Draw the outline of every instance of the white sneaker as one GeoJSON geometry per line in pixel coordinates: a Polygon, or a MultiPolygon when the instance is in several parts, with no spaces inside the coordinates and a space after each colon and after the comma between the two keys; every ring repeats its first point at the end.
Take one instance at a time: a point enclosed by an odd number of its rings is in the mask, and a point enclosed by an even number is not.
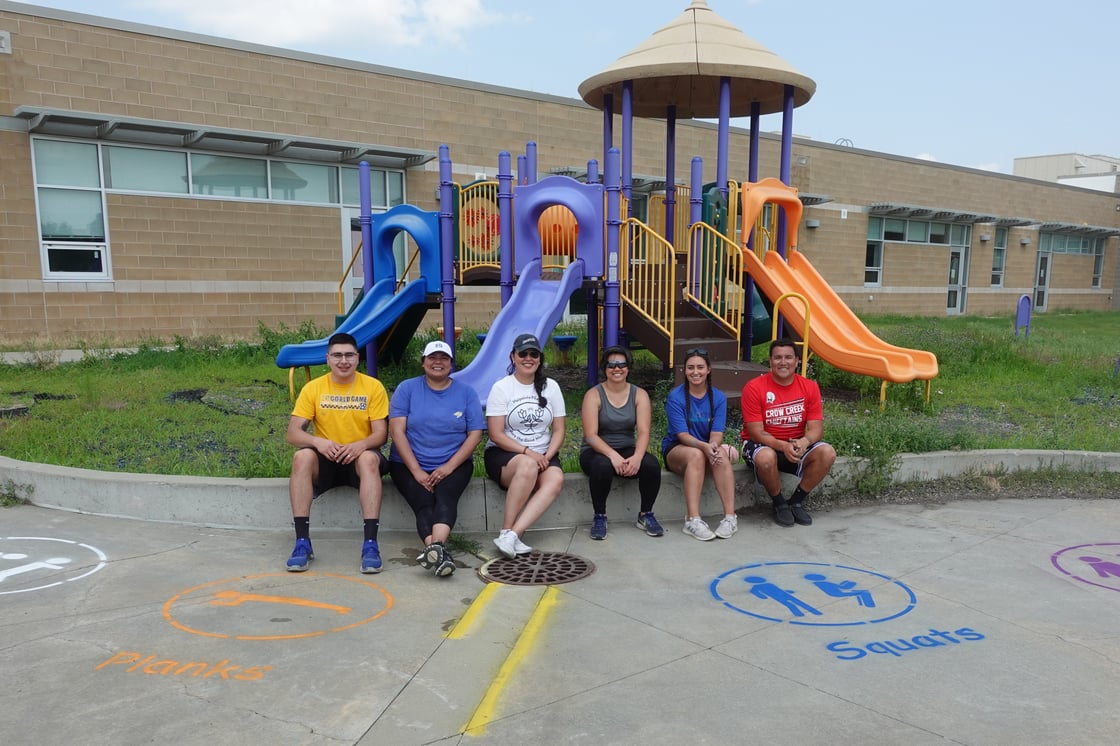
{"type": "Polygon", "coordinates": [[[494,543],[502,554],[509,559],[513,559],[517,556],[516,545],[518,538],[516,534],[511,530],[507,529],[502,529],[498,537],[494,539],[494,543]]]}
{"type": "Polygon", "coordinates": [[[707,523],[700,516],[686,520],[683,528],[683,532],[701,541],[708,541],[714,539],[715,535],[710,529],[707,523]]]}
{"type": "Polygon", "coordinates": [[[533,552],[533,548],[532,547],[524,543],[515,532],[511,531],[515,539],[514,548],[517,555],[527,555],[533,552]]]}
{"type": "Polygon", "coordinates": [[[715,536],[724,539],[730,538],[733,534],[737,532],[737,515],[725,515],[721,520],[715,531],[715,536]]]}

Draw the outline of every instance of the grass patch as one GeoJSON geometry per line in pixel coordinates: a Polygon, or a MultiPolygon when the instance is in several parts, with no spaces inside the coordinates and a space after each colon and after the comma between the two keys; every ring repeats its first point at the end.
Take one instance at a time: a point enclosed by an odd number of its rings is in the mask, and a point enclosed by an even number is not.
{"type": "MultiPolygon", "coordinates": [[[[256,340],[229,343],[215,338],[144,341],[129,355],[99,347],[78,363],[60,363],[46,350],[26,365],[0,367],[0,407],[27,408],[25,413],[0,418],[0,455],[27,461],[111,471],[231,477],[287,477],[292,451],[283,438],[290,412],[286,371],[275,367],[275,356],[281,345],[327,335],[309,322],[296,329],[259,327],[256,340]]],[[[875,334],[894,345],[934,351],[941,367],[927,405],[922,382],[889,386],[885,409],[879,410],[879,381],[843,372],[814,357],[809,372],[825,392],[826,436],[841,456],[864,457],[866,466],[857,479],[861,493],[883,492],[900,453],[997,448],[1120,451],[1120,381],[1114,373],[1120,350],[1120,313],[1075,313],[1037,315],[1029,339],[1014,339],[1011,318],[954,318],[870,317],[864,320],[875,334]]],[[[586,329],[564,324],[555,333],[577,335],[569,367],[558,367],[559,353],[550,346],[546,351],[549,374],[560,380],[567,408],[567,437],[560,457],[567,471],[578,472],[579,414],[585,387],[586,329]]],[[[671,375],[645,350],[636,351],[631,378],[649,391],[654,404],[652,450],[658,452],[666,421],[661,405],[672,386],[671,375]]],[[[391,392],[402,379],[420,374],[419,350],[437,335],[428,329],[415,335],[401,364],[380,366],[378,376],[391,392]]],[[[480,350],[475,331],[465,330],[457,347],[457,365],[467,365],[480,350]]],[[[740,415],[730,411],[726,441],[739,444],[740,415]]],[[[766,359],[765,346],[758,346],[753,359],[766,359]]],[[[475,474],[482,475],[481,452],[475,474]]]]}

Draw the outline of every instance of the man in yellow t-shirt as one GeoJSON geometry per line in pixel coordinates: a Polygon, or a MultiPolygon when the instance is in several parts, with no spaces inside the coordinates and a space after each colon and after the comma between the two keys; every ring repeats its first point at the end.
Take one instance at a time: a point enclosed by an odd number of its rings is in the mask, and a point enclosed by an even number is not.
{"type": "Polygon", "coordinates": [[[384,386],[376,379],[358,372],[359,355],[356,340],[349,334],[337,333],[328,340],[327,362],[330,372],[308,383],[301,391],[289,421],[285,439],[298,449],[294,454],[289,489],[296,539],[295,547],[286,568],[294,572],[305,571],[314,556],[309,536],[310,509],[314,498],[335,486],[346,485],[358,488],[364,523],[364,538],[360,568],[362,573],[378,573],[383,568],[377,541],[382,493],[382,477],[389,468],[379,449],[387,440],[388,398],[384,386]]]}

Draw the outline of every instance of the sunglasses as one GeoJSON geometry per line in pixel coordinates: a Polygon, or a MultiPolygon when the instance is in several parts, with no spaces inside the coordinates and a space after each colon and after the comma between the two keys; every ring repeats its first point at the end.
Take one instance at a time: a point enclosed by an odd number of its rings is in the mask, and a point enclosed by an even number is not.
{"type": "Polygon", "coordinates": [[[530,357],[534,359],[539,358],[541,354],[539,350],[533,349],[520,350],[522,351],[517,352],[518,357],[523,358],[530,357]]]}
{"type": "Polygon", "coordinates": [[[610,361],[605,364],[605,369],[619,369],[628,367],[628,363],[625,361],[610,361]]]}
{"type": "Polygon", "coordinates": [[[699,356],[708,360],[709,354],[706,348],[700,347],[694,347],[696,348],[691,348],[685,351],[685,359],[695,356],[699,356]]]}

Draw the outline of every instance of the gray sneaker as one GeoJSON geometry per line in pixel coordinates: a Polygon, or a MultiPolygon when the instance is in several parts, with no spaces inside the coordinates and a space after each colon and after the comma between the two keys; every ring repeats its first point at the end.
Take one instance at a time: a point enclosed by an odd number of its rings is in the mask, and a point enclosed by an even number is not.
{"type": "Polygon", "coordinates": [[[725,515],[715,530],[715,536],[722,539],[730,538],[733,534],[737,532],[737,515],[725,515]]]}
{"type": "Polygon", "coordinates": [[[686,520],[683,528],[683,532],[701,541],[708,541],[714,539],[716,535],[711,530],[706,522],[700,517],[690,519],[686,520]]]}

